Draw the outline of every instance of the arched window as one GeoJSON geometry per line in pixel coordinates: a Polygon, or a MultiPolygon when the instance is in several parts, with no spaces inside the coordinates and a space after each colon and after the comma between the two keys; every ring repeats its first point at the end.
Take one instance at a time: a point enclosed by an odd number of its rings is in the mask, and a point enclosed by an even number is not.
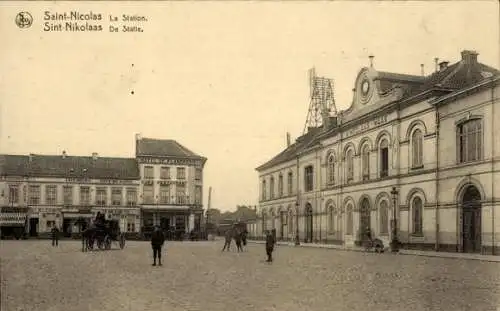
{"type": "Polygon", "coordinates": [[[413,234],[418,235],[422,235],[423,233],[423,206],[422,199],[417,196],[413,198],[411,206],[412,210],[412,224],[413,234]]]}
{"type": "Polygon", "coordinates": [[[293,193],[293,174],[294,173],[290,172],[288,174],[288,179],[287,183],[288,189],[288,195],[292,195],[293,193]]]}
{"type": "Polygon", "coordinates": [[[335,165],[334,160],[335,162],[334,155],[332,154],[330,154],[328,158],[327,168],[328,172],[327,177],[328,175],[328,184],[334,184],[335,182],[335,165]]]}
{"type": "Polygon", "coordinates": [[[346,234],[348,235],[352,235],[353,233],[353,214],[352,205],[349,205],[346,209],[346,234]]]}
{"type": "Polygon", "coordinates": [[[362,149],[362,179],[364,180],[368,180],[370,175],[370,149],[368,144],[365,144],[362,149]]]}
{"type": "Polygon", "coordinates": [[[413,133],[411,138],[412,140],[412,166],[413,168],[417,168],[423,166],[423,137],[422,132],[420,129],[416,129],[413,133]]]}
{"type": "Polygon", "coordinates": [[[380,202],[379,210],[380,216],[380,234],[382,235],[384,234],[388,234],[389,226],[389,211],[388,202],[385,200],[380,202]]]}
{"type": "Polygon", "coordinates": [[[279,197],[283,197],[283,176],[284,175],[280,174],[278,180],[278,193],[279,197]]]}
{"type": "Polygon", "coordinates": [[[270,180],[270,199],[273,199],[274,197],[274,177],[271,177],[270,180]]]}
{"type": "Polygon", "coordinates": [[[266,180],[263,180],[262,183],[262,200],[266,200],[267,199],[266,190],[266,180]]]}
{"type": "Polygon", "coordinates": [[[389,164],[389,145],[387,139],[383,139],[380,144],[380,148],[379,152],[380,156],[380,177],[386,177],[388,176],[389,164]]]}
{"type": "Polygon", "coordinates": [[[334,227],[335,225],[335,220],[334,209],[333,205],[329,205],[327,208],[328,216],[328,232],[329,234],[333,234],[335,229],[334,227]]]}
{"type": "Polygon", "coordinates": [[[353,181],[354,177],[354,156],[353,151],[354,150],[350,149],[346,152],[346,178],[347,182],[353,181]]]}
{"type": "Polygon", "coordinates": [[[482,119],[472,119],[468,121],[460,124],[459,123],[457,130],[458,163],[462,163],[476,161],[482,159],[483,150],[482,149],[482,119]]]}

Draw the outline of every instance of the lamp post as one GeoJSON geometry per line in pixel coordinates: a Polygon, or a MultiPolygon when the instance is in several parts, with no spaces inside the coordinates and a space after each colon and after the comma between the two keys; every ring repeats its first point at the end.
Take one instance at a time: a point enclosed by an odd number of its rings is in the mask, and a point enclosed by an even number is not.
{"type": "Polygon", "coordinates": [[[300,245],[299,232],[299,217],[298,213],[299,209],[299,203],[297,199],[295,206],[296,207],[295,212],[296,220],[295,224],[296,228],[295,245],[297,246],[300,245]]]}
{"type": "Polygon", "coordinates": [[[396,188],[397,187],[393,187],[391,192],[393,203],[393,210],[392,229],[391,250],[393,252],[398,252],[399,250],[398,230],[397,227],[397,213],[396,215],[397,209],[397,198],[398,192],[396,188]]]}

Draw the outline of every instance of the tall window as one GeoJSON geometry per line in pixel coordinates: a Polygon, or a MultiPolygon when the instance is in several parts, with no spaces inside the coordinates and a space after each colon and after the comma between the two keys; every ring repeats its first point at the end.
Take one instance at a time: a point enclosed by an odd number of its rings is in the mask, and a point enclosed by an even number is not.
{"type": "Polygon", "coordinates": [[[9,185],[9,203],[12,204],[18,204],[19,202],[19,189],[18,185],[9,185]]]}
{"type": "Polygon", "coordinates": [[[417,196],[413,198],[412,203],[412,210],[413,234],[418,235],[422,235],[423,233],[423,206],[421,198],[417,196]]]}
{"type": "Polygon", "coordinates": [[[388,142],[385,138],[380,144],[380,151],[379,149],[380,155],[380,177],[386,177],[388,176],[389,164],[389,149],[388,142]]]}
{"type": "Polygon", "coordinates": [[[389,210],[387,200],[386,202],[385,200],[380,202],[379,213],[380,211],[380,234],[388,234],[389,226],[389,210]]]}
{"type": "Polygon", "coordinates": [[[63,197],[64,205],[72,205],[73,203],[73,187],[71,186],[64,186],[63,189],[63,197]]]}
{"type": "Polygon", "coordinates": [[[279,197],[283,197],[283,178],[282,174],[279,175],[278,184],[278,195],[279,197]]]}
{"type": "Polygon", "coordinates": [[[368,180],[370,176],[370,149],[368,144],[365,144],[362,149],[362,179],[364,180],[368,180]]]}
{"type": "Polygon", "coordinates": [[[201,204],[202,202],[202,187],[200,186],[195,186],[195,204],[201,204]]]}
{"type": "Polygon", "coordinates": [[[154,202],[154,185],[152,184],[145,184],[143,187],[143,199],[145,204],[153,204],[154,202]]]}
{"type": "Polygon", "coordinates": [[[170,195],[171,197],[170,190],[170,185],[166,184],[167,185],[161,185],[160,188],[160,203],[163,204],[169,204],[170,202],[170,195]]]}
{"type": "Polygon", "coordinates": [[[178,179],[182,180],[186,178],[186,169],[183,167],[177,167],[177,179],[178,179]]]}
{"type": "Polygon", "coordinates": [[[413,133],[411,138],[412,140],[412,167],[417,168],[423,166],[423,137],[422,132],[420,129],[416,129],[413,133]]]}
{"type": "Polygon", "coordinates": [[[127,216],[127,232],[135,232],[135,217],[134,215],[131,215],[127,216]]]}
{"type": "Polygon", "coordinates": [[[288,230],[289,234],[293,234],[294,230],[293,226],[294,224],[294,218],[293,211],[289,206],[288,211],[288,230]]]}
{"type": "Polygon", "coordinates": [[[333,205],[329,205],[327,208],[328,216],[328,232],[329,234],[333,234],[335,230],[335,218],[334,209],[333,205]]]}
{"type": "Polygon", "coordinates": [[[55,185],[47,185],[46,188],[46,204],[52,205],[57,204],[57,186],[55,185]]]}
{"type": "Polygon", "coordinates": [[[127,188],[126,196],[127,198],[127,206],[136,206],[137,204],[137,190],[134,188],[127,188]]]}
{"type": "Polygon", "coordinates": [[[327,165],[327,183],[331,185],[335,183],[335,159],[333,154],[331,154],[328,156],[327,165]]]}
{"type": "Polygon", "coordinates": [[[305,168],[305,177],[304,175],[305,181],[305,191],[308,192],[313,190],[314,188],[314,181],[313,166],[308,166],[306,167],[305,168]]]}
{"type": "Polygon", "coordinates": [[[293,193],[293,174],[294,173],[290,172],[288,174],[288,185],[287,183],[288,189],[288,195],[292,195],[293,193]]]}
{"type": "Polygon", "coordinates": [[[154,170],[153,166],[145,166],[144,169],[144,178],[147,179],[153,179],[154,177],[154,170]]]}
{"type": "Polygon", "coordinates": [[[160,172],[160,178],[163,179],[170,179],[170,167],[161,167],[160,172]]]}
{"type": "Polygon", "coordinates": [[[122,204],[122,189],[120,188],[112,188],[112,205],[117,206],[123,205],[122,204]]]}
{"type": "Polygon", "coordinates": [[[267,199],[266,188],[266,182],[264,179],[262,182],[262,200],[266,200],[267,199]]]}
{"type": "Polygon", "coordinates": [[[346,210],[346,234],[348,235],[352,235],[353,233],[353,212],[352,205],[349,205],[346,210]]]}
{"type": "Polygon", "coordinates": [[[105,206],[107,201],[107,189],[104,187],[100,187],[96,189],[96,205],[101,206],[105,206]]]}
{"type": "Polygon", "coordinates": [[[457,135],[458,157],[459,163],[471,162],[480,160],[482,157],[482,124],[481,119],[473,119],[466,122],[460,124],[457,129],[457,135]]]}
{"type": "Polygon", "coordinates": [[[81,186],[80,189],[80,205],[90,205],[90,187],[86,186],[81,186]]]}
{"type": "Polygon", "coordinates": [[[347,182],[349,182],[353,181],[354,177],[354,157],[353,150],[351,149],[346,152],[346,178],[347,182]]]}
{"type": "Polygon", "coordinates": [[[184,184],[182,184],[178,183],[177,185],[176,183],[176,196],[177,204],[184,204],[186,201],[186,189],[184,184]]]}
{"type": "Polygon", "coordinates": [[[195,171],[195,180],[202,180],[202,169],[200,168],[196,168],[195,171]]]}
{"type": "Polygon", "coordinates": [[[28,197],[28,201],[30,205],[39,205],[41,200],[41,189],[40,185],[29,185],[29,191],[28,189],[29,194],[28,197]]]}
{"type": "Polygon", "coordinates": [[[274,181],[274,177],[271,177],[270,180],[270,199],[273,199],[274,197],[274,189],[275,185],[274,181]]]}

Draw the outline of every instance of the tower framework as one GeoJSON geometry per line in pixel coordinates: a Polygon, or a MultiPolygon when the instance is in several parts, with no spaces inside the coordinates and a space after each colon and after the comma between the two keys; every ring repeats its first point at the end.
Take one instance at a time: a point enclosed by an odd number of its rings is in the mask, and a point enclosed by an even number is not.
{"type": "Polygon", "coordinates": [[[309,70],[310,92],[310,103],[303,133],[307,132],[308,128],[313,127],[320,127],[323,123],[323,118],[332,114],[336,115],[337,112],[334,99],[333,88],[333,79],[317,76],[314,67],[309,70]]]}

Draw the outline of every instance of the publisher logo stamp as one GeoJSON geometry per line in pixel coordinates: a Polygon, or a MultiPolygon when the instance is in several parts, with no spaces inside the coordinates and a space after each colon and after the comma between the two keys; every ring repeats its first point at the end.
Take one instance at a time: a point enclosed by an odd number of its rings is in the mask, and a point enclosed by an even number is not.
{"type": "Polygon", "coordinates": [[[21,12],[19,13],[18,13],[15,19],[15,21],[16,25],[20,28],[30,28],[33,22],[33,18],[31,14],[27,12],[21,12]]]}

